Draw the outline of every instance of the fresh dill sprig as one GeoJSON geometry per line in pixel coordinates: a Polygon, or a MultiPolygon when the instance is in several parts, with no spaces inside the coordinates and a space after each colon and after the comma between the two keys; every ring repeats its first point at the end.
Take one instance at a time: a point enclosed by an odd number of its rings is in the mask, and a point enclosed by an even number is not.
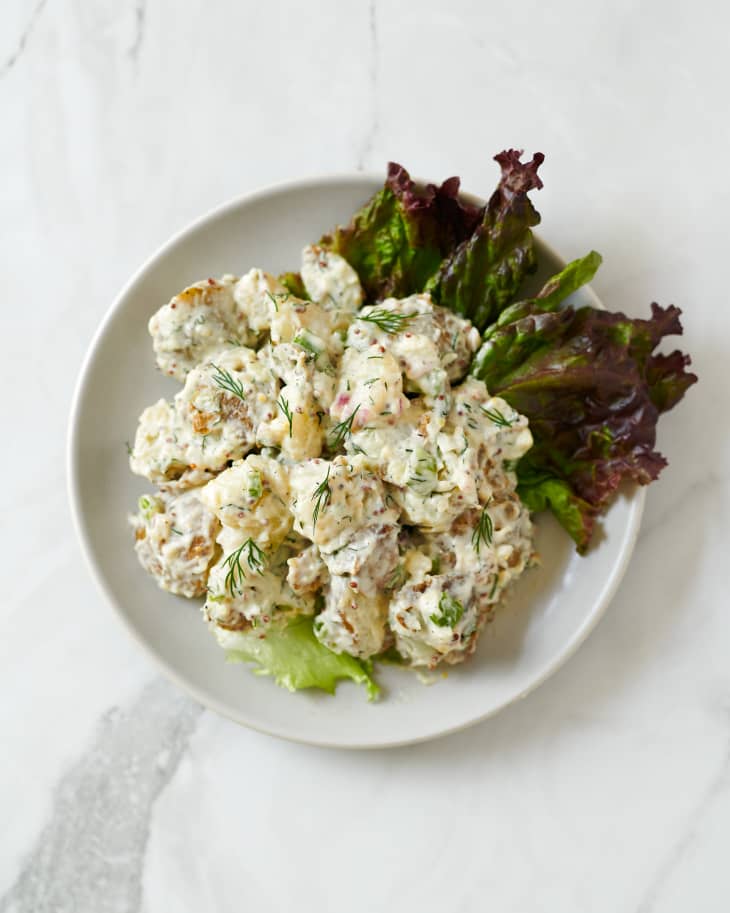
{"type": "Polygon", "coordinates": [[[491,545],[493,536],[493,524],[490,516],[488,512],[488,503],[483,509],[477,524],[472,535],[471,543],[478,554],[482,544],[491,545]]]}
{"type": "Polygon", "coordinates": [[[126,451],[128,456],[132,456],[134,452],[133,448],[129,443],[128,441],[125,441],[126,451]]]}
{"type": "Polygon", "coordinates": [[[356,314],[356,319],[373,324],[388,334],[394,334],[400,332],[408,322],[418,315],[410,315],[402,314],[382,308],[376,308],[367,315],[356,314]]]}
{"type": "Polygon", "coordinates": [[[289,437],[292,438],[293,418],[293,414],[289,408],[289,404],[282,394],[277,402],[277,404],[282,411],[288,423],[289,429],[289,437]]]}
{"type": "Polygon", "coordinates": [[[240,559],[246,549],[246,561],[250,569],[259,574],[263,574],[266,558],[265,554],[255,542],[249,537],[243,544],[226,558],[224,565],[229,568],[225,578],[224,589],[228,590],[232,596],[240,595],[243,590],[243,580],[247,577],[240,559]]]}
{"type": "Polygon", "coordinates": [[[316,487],[311,500],[316,501],[312,516],[313,526],[313,530],[315,529],[320,512],[324,511],[330,502],[331,496],[331,489],[329,483],[330,467],[328,467],[327,474],[320,484],[316,487]]]}
{"type": "Polygon", "coordinates": [[[352,433],[352,426],[354,418],[360,407],[359,403],[350,415],[345,419],[337,424],[330,430],[328,444],[333,451],[343,445],[346,437],[352,433]]]}
{"type": "Polygon", "coordinates": [[[480,407],[482,411],[496,426],[504,428],[510,428],[514,424],[514,420],[507,419],[502,412],[496,409],[488,409],[481,405],[480,407]]]}
{"type": "Polygon", "coordinates": [[[243,400],[246,398],[243,387],[241,382],[236,380],[227,370],[223,369],[211,362],[211,364],[215,372],[213,379],[216,384],[221,388],[243,400]]]}

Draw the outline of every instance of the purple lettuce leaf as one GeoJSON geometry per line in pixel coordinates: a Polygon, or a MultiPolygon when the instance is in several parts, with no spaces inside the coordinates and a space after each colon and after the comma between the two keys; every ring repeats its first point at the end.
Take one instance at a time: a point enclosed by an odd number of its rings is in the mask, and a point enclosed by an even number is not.
{"type": "Polygon", "coordinates": [[[436,272],[442,260],[461,242],[471,234],[480,219],[481,212],[479,208],[460,200],[458,194],[460,183],[457,177],[449,178],[439,186],[431,184],[420,190],[402,166],[389,162],[385,186],[354,215],[348,226],[338,228],[318,241],[320,245],[343,256],[357,272],[369,302],[392,296],[402,297],[423,290],[427,282],[436,272]]]}
{"type": "Polygon", "coordinates": [[[497,188],[482,211],[479,223],[471,234],[445,259],[426,287],[438,303],[470,319],[480,330],[484,330],[514,298],[527,274],[535,271],[537,264],[531,228],[541,221],[528,196],[529,191],[543,186],[537,172],[545,157],[538,151],[529,162],[520,162],[522,150],[509,149],[494,157],[503,171],[497,188]]]}
{"type": "Polygon", "coordinates": [[[588,546],[596,515],[607,506],[623,478],[645,484],[657,478],[667,461],[654,449],[658,416],[678,403],[697,377],[686,371],[690,359],[678,351],[666,356],[653,351],[667,335],[682,333],[679,309],[652,304],[652,317],[645,321],[587,307],[576,310],[571,307],[545,313],[536,305],[514,309],[518,319],[490,327],[472,366],[472,372],[529,419],[535,443],[528,455],[518,466],[521,496],[532,509],[549,506],[571,534],[582,552],[588,546]]]}

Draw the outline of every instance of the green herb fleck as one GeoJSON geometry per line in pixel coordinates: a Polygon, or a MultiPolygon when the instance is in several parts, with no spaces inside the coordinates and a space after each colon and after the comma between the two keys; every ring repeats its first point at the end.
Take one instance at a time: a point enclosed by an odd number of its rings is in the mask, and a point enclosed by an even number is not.
{"type": "Polygon", "coordinates": [[[308,352],[311,357],[315,359],[319,357],[320,352],[310,341],[304,334],[299,334],[293,338],[293,343],[298,345],[308,352]]]}
{"type": "Polygon", "coordinates": [[[445,592],[441,595],[439,602],[439,614],[432,614],[429,619],[439,627],[454,627],[462,617],[464,613],[464,606],[456,599],[449,594],[445,592]]]}
{"type": "Polygon", "coordinates": [[[248,477],[248,484],[247,493],[250,499],[257,501],[262,497],[263,491],[262,478],[260,472],[257,470],[253,470],[248,477]]]}
{"type": "Polygon", "coordinates": [[[171,532],[177,535],[183,535],[183,532],[178,529],[174,527],[171,527],[171,532]]]}
{"type": "Polygon", "coordinates": [[[399,563],[393,570],[386,583],[384,588],[387,590],[394,590],[403,586],[407,578],[407,574],[403,564],[399,563]]]}
{"type": "Polygon", "coordinates": [[[435,556],[432,560],[430,572],[431,575],[439,575],[441,571],[441,561],[440,556],[435,556]]]}
{"type": "Polygon", "coordinates": [[[125,444],[127,455],[131,457],[133,454],[133,449],[127,440],[126,442],[125,440],[125,444]]]}
{"type": "Polygon", "coordinates": [[[497,587],[498,583],[498,579],[499,579],[497,574],[495,574],[493,584],[490,591],[488,599],[489,597],[490,601],[493,597],[497,587]]]}
{"type": "Polygon", "coordinates": [[[158,500],[145,495],[142,495],[138,500],[138,507],[145,520],[148,520],[154,513],[160,513],[162,509],[158,500]]]}

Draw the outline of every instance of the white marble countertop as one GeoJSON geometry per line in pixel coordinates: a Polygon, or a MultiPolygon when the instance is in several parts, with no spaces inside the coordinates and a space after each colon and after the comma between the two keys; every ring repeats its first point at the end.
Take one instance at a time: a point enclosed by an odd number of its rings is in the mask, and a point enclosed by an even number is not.
{"type": "Polygon", "coordinates": [[[478,3],[473,0],[270,3],[185,0],[12,0],[3,4],[0,67],[3,325],[4,477],[9,481],[2,521],[3,602],[0,641],[0,911],[338,911],[409,910],[677,913],[727,911],[730,831],[730,631],[727,518],[730,506],[727,397],[729,316],[727,287],[728,11],[713,3],[478,3]],[[333,170],[380,169],[392,157],[421,175],[461,174],[467,189],[488,194],[497,179],[491,155],[508,144],[545,151],[542,235],[568,257],[596,247],[606,258],[594,286],[609,307],[644,316],[652,299],[684,307],[685,338],[701,382],[661,425],[659,443],[671,464],[649,492],[643,528],[630,570],[600,627],[562,671],[521,704],[462,734],[408,749],[360,754],[307,748],[246,731],[196,706],[165,681],[129,639],[93,585],[72,532],[65,490],[64,440],[73,385],[90,336],[124,279],[171,233],[216,203],[272,181],[333,170]]]}

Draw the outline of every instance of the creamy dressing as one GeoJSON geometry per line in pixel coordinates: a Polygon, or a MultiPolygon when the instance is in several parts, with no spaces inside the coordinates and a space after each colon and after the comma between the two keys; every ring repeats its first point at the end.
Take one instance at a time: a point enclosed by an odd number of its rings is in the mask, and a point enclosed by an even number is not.
{"type": "Polygon", "coordinates": [[[129,518],[135,537],[135,550],[142,565],[157,581],[160,587],[175,594],[188,597],[200,596],[205,592],[208,572],[215,553],[215,539],[220,527],[215,517],[200,501],[195,490],[179,493],[163,492],[153,495],[140,496],[137,514],[129,518]]]}
{"type": "Polygon", "coordinates": [[[159,369],[164,373],[182,382],[193,368],[224,347],[255,344],[256,337],[233,295],[238,280],[233,276],[228,275],[219,280],[209,278],[187,288],[160,309],[148,322],[159,369]]]}
{"type": "Polygon", "coordinates": [[[142,413],[130,463],[134,471],[162,487],[134,521],[140,560],[165,588],[188,595],[207,594],[203,613],[222,645],[232,649],[241,632],[265,629],[292,615],[314,615],[315,635],[330,649],[366,659],[394,646],[409,664],[429,667],[462,661],[474,648],[480,631],[508,587],[532,561],[532,528],[528,512],[516,494],[514,464],[533,444],[526,419],[466,373],[480,336],[470,322],[434,304],[427,293],[362,307],[363,293],[354,270],[339,256],[312,245],[303,251],[301,276],[310,300],[296,298],[274,277],[260,270],[191,287],[159,311],[149,324],[161,368],[185,383],[172,402],[161,400],[142,413]],[[169,527],[179,522],[183,536],[178,543],[169,527]],[[185,313],[182,330],[172,321],[185,313]]]}

